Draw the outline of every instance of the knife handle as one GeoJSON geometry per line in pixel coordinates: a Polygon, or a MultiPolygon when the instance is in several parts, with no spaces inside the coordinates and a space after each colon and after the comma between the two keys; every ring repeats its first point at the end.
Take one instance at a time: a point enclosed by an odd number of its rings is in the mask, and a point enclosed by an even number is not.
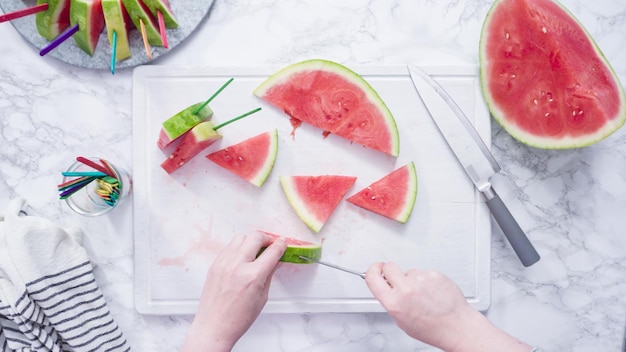
{"type": "Polygon", "coordinates": [[[484,194],[487,201],[487,205],[496,221],[524,266],[528,267],[536,263],[540,259],[539,255],[504,203],[494,189],[490,187],[484,194]]]}

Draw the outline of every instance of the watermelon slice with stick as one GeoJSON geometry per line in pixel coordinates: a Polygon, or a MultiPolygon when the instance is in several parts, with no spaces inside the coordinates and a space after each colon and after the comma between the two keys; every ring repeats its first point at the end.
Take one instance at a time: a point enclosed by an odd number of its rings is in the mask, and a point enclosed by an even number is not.
{"type": "Polygon", "coordinates": [[[157,21],[148,8],[142,0],[121,0],[137,30],[141,30],[141,22],[143,22],[148,43],[154,46],[163,46],[163,44],[157,21]]]}
{"type": "Polygon", "coordinates": [[[205,149],[223,137],[217,131],[217,130],[233,122],[250,115],[262,109],[257,108],[216,126],[210,121],[205,121],[198,124],[191,129],[183,138],[181,142],[176,149],[160,166],[169,174],[177,170],[205,149]]]}
{"type": "Polygon", "coordinates": [[[290,204],[300,219],[313,231],[319,232],[324,225],[328,220],[345,195],[356,181],[356,177],[351,176],[333,175],[322,175],[320,176],[281,176],[280,179],[281,186],[290,204]]]}
{"type": "Polygon", "coordinates": [[[178,24],[167,0],[144,0],[144,3],[153,15],[154,17],[158,18],[158,14],[161,13],[166,28],[177,28],[178,24]]]}
{"type": "Polygon", "coordinates": [[[256,186],[261,187],[265,182],[274,167],[278,149],[278,137],[277,130],[275,129],[247,139],[243,141],[207,155],[207,158],[223,168],[237,175],[256,186]]]}
{"type": "Polygon", "coordinates": [[[131,53],[129,41],[129,32],[132,27],[132,22],[125,8],[120,0],[102,0],[102,7],[109,43],[113,48],[114,44],[113,41],[114,31],[115,33],[116,41],[115,60],[118,61],[124,60],[131,57],[131,53]]]}
{"type": "Polygon", "coordinates": [[[201,122],[211,119],[213,112],[208,105],[217,95],[231,83],[235,79],[231,78],[226,82],[204,102],[192,105],[172,116],[162,123],[162,127],[160,131],[157,143],[158,147],[163,150],[164,149],[186,133],[193,127],[201,122]]]}
{"type": "Polygon", "coordinates": [[[70,25],[78,25],[78,30],[73,36],[74,40],[78,47],[91,56],[94,54],[100,35],[104,28],[105,24],[101,0],[71,0],[70,5],[70,25]]]}
{"type": "Polygon", "coordinates": [[[497,0],[493,4],[484,22],[480,42],[480,74],[483,94],[493,117],[510,134],[519,141],[538,148],[563,149],[587,146],[606,138],[622,126],[626,120],[626,99],[622,86],[607,60],[584,27],[558,2],[550,0],[497,0]]]}
{"type": "Polygon", "coordinates": [[[36,27],[39,34],[48,40],[52,40],[60,35],[63,31],[69,27],[70,23],[70,0],[37,0],[38,5],[47,3],[48,7],[46,11],[38,12],[35,17],[36,27]]]}
{"type": "Polygon", "coordinates": [[[375,90],[358,74],[342,65],[331,61],[316,59],[305,61],[290,65],[273,74],[254,90],[254,94],[282,110],[292,118],[312,125],[322,129],[327,133],[332,133],[364,146],[395,156],[399,155],[399,137],[396,124],[391,112],[375,90]]]}
{"type": "MultiPolygon", "coordinates": [[[[322,255],[322,245],[293,238],[281,236],[265,231],[259,231],[269,237],[274,241],[281,237],[285,238],[287,246],[285,251],[280,259],[281,262],[285,262],[297,264],[311,264],[320,259],[322,255]],[[306,260],[299,257],[301,256],[306,257],[313,260],[306,260]]],[[[262,253],[265,248],[262,248],[259,254],[262,253]]]]}
{"type": "Polygon", "coordinates": [[[416,199],[418,184],[414,163],[410,162],[381,178],[347,199],[347,201],[353,204],[365,209],[405,224],[412,212],[416,199]]]}

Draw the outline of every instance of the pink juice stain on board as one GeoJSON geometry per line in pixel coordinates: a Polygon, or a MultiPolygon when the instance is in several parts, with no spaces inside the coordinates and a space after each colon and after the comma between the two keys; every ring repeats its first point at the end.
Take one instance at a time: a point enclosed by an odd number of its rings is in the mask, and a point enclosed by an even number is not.
{"type": "Polygon", "coordinates": [[[196,258],[204,258],[207,260],[214,257],[224,246],[224,244],[213,238],[208,230],[204,229],[200,229],[201,237],[192,241],[184,253],[178,256],[172,257],[162,257],[157,263],[160,267],[171,266],[177,266],[182,268],[186,271],[190,270],[187,264],[196,258]]]}

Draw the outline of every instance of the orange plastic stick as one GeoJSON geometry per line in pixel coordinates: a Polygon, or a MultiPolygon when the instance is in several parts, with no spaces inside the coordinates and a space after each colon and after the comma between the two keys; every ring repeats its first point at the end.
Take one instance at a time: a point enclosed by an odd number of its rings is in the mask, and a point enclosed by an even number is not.
{"type": "Polygon", "coordinates": [[[159,27],[160,36],[161,36],[164,48],[168,48],[168,44],[167,40],[166,29],[163,16],[161,12],[157,10],[157,14],[159,27]]]}
{"type": "Polygon", "coordinates": [[[43,3],[38,5],[37,5],[5,14],[0,16],[0,23],[8,21],[44,11],[48,9],[48,3],[43,3]]]}
{"type": "Polygon", "coordinates": [[[139,19],[140,23],[140,27],[143,40],[146,53],[150,60],[151,58],[152,60],[152,55],[147,37],[145,26],[142,19],[139,19]]]}

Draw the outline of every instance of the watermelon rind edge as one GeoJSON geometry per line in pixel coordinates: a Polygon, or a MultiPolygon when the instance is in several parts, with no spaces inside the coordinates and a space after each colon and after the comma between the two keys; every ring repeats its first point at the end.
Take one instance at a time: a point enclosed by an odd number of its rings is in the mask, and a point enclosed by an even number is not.
{"type": "Polygon", "coordinates": [[[571,12],[559,2],[554,2],[562,9],[578,24],[589,40],[593,48],[595,53],[607,67],[611,73],[621,98],[621,108],[613,123],[608,123],[601,129],[595,133],[584,138],[579,137],[575,138],[564,138],[557,141],[553,138],[535,136],[516,128],[503,117],[504,113],[493,103],[489,89],[487,85],[488,81],[484,67],[486,60],[486,46],[484,43],[486,36],[486,30],[490,23],[492,17],[498,6],[500,6],[503,0],[496,0],[492,5],[486,16],[482,26],[479,44],[479,73],[481,88],[484,98],[492,117],[514,138],[520,142],[536,148],[547,149],[570,149],[586,147],[605,139],[623,126],[626,121],[626,95],[620,81],[618,76],[593,38],[587,30],[571,12]]]}
{"type": "Polygon", "coordinates": [[[269,77],[253,90],[253,94],[258,97],[263,97],[268,89],[277,84],[283,82],[295,72],[307,70],[320,70],[331,71],[350,81],[362,89],[365,93],[368,99],[378,107],[384,117],[387,128],[391,137],[391,147],[388,153],[393,156],[398,156],[400,151],[400,140],[396,122],[390,110],[374,88],[362,77],[354,71],[343,65],[333,61],[322,59],[310,59],[289,65],[277,71],[269,77]]]}
{"type": "Polygon", "coordinates": [[[417,195],[418,189],[418,180],[415,166],[413,161],[407,164],[407,167],[409,174],[409,185],[405,199],[404,207],[403,209],[396,218],[396,220],[402,223],[406,223],[411,215],[416,202],[417,195]]]}
{"type": "Polygon", "coordinates": [[[324,224],[310,216],[305,210],[307,207],[305,203],[298,197],[291,178],[287,176],[281,176],[279,179],[282,188],[289,202],[299,218],[312,230],[316,233],[320,231],[324,224]]]}
{"type": "Polygon", "coordinates": [[[265,162],[264,166],[260,169],[256,176],[252,178],[251,183],[257,187],[261,187],[265,182],[271,173],[275,164],[278,152],[278,135],[277,128],[273,130],[268,132],[270,135],[270,149],[268,157],[265,162]]]}

